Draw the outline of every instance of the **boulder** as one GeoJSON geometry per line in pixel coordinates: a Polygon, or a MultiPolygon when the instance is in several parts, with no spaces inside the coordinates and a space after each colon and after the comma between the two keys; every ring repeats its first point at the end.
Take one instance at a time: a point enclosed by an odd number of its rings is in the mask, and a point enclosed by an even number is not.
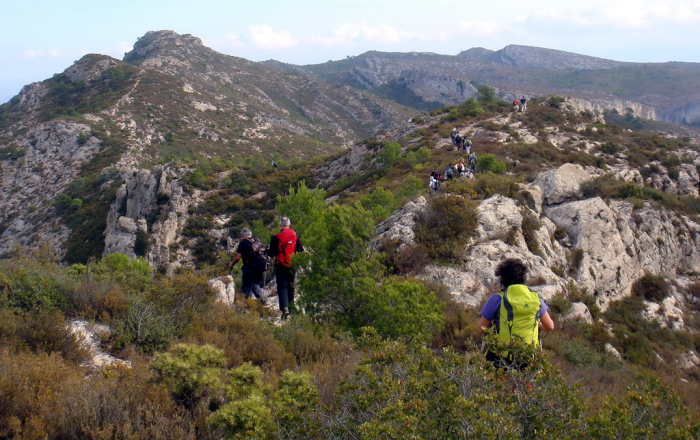
{"type": "Polygon", "coordinates": [[[606,343],[604,347],[606,351],[607,352],[611,354],[619,360],[622,360],[622,357],[619,352],[612,344],[608,343],[606,343]]]}
{"type": "Polygon", "coordinates": [[[68,326],[69,331],[74,335],[79,342],[82,348],[88,351],[90,358],[82,365],[91,368],[103,368],[113,366],[118,366],[131,367],[131,362],[117,358],[108,353],[101,347],[102,337],[108,337],[112,332],[111,328],[105,324],[93,323],[82,320],[74,320],[68,326]]]}
{"type": "Polygon", "coordinates": [[[582,196],[581,185],[594,177],[580,165],[576,164],[565,164],[557,169],[541,173],[531,185],[540,187],[542,191],[545,204],[550,205],[556,205],[568,201],[577,199],[582,196]]]}
{"type": "Polygon", "coordinates": [[[593,320],[592,316],[588,308],[584,303],[579,302],[575,302],[571,304],[571,310],[565,315],[562,318],[563,321],[570,320],[575,320],[584,322],[588,324],[592,324],[593,320]]]}
{"type": "Polygon", "coordinates": [[[229,274],[218,278],[210,279],[208,282],[209,287],[213,290],[217,297],[217,301],[221,301],[228,306],[233,306],[235,302],[235,287],[233,279],[229,274]]]}

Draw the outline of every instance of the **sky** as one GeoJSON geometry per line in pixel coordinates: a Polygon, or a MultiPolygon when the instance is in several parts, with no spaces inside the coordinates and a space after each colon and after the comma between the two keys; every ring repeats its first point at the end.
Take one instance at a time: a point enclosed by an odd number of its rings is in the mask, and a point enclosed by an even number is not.
{"type": "Polygon", "coordinates": [[[662,62],[671,61],[700,62],[700,0],[588,0],[584,2],[568,2],[560,0],[495,0],[484,2],[464,0],[198,0],[0,0],[0,103],[6,102],[27,84],[43,80],[63,71],[86,53],[99,53],[121,59],[147,31],[169,30],[198,37],[208,46],[222,53],[259,61],[271,59],[302,65],[341,59],[373,50],[397,52],[433,52],[450,56],[473,47],[498,50],[510,44],[537,46],[621,61],[642,62],[662,62]]]}

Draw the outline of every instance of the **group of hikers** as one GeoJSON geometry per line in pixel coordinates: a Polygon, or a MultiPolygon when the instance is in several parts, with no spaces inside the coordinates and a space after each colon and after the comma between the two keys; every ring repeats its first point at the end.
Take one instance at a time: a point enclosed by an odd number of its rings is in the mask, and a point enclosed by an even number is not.
{"type": "MultiPolygon", "coordinates": [[[[548,308],[537,292],[532,291],[525,283],[528,267],[519,260],[511,258],[500,263],[495,272],[503,290],[490,296],[481,310],[477,330],[480,334],[488,331],[498,335],[498,339],[507,342],[516,337],[533,346],[539,346],[539,330],[550,331],[554,329],[554,323],[548,312],[548,308]]],[[[265,282],[265,273],[271,263],[274,267],[281,318],[288,319],[294,302],[294,288],[295,274],[291,258],[293,254],[305,251],[300,239],[292,228],[289,217],[282,217],[279,222],[280,232],[272,236],[269,247],[253,237],[250,228],[243,228],[240,232],[240,239],[230,266],[231,270],[242,259],[242,291],[246,299],[254,297],[266,305],[266,299],[263,289],[265,282]]],[[[523,368],[525,364],[513,365],[513,359],[507,355],[485,351],[485,358],[501,368],[523,368]]]]}
{"type": "Polygon", "coordinates": [[[452,143],[457,149],[457,151],[464,150],[468,156],[466,160],[461,157],[458,162],[454,164],[449,164],[446,168],[444,174],[440,174],[437,168],[434,168],[429,177],[429,185],[433,192],[437,192],[444,180],[451,181],[454,177],[473,178],[476,172],[477,156],[472,150],[472,142],[468,137],[459,135],[455,126],[451,132],[451,137],[452,143]]]}
{"type": "Polygon", "coordinates": [[[513,101],[513,110],[516,112],[525,112],[527,108],[527,99],[523,96],[519,101],[516,97],[513,101]]]}
{"type": "Polygon", "coordinates": [[[289,217],[282,217],[279,224],[281,231],[272,236],[269,247],[252,237],[252,231],[248,228],[243,228],[240,233],[240,240],[229,266],[231,270],[239,261],[243,260],[242,275],[242,291],[246,300],[253,296],[266,305],[267,300],[263,291],[265,283],[265,274],[271,264],[274,268],[279,306],[282,319],[288,319],[290,315],[290,309],[294,302],[294,288],[295,274],[291,259],[292,254],[305,251],[301,241],[293,229],[289,217]]]}

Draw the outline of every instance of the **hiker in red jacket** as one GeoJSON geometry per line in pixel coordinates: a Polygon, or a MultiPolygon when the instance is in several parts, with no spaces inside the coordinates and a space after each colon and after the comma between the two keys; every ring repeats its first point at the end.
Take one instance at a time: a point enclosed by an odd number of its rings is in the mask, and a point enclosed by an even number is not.
{"type": "Polygon", "coordinates": [[[269,254],[275,265],[276,280],[279,303],[279,308],[282,313],[282,319],[287,319],[290,315],[289,307],[293,306],[294,300],[294,270],[292,266],[291,257],[294,253],[304,251],[303,247],[294,230],[290,227],[291,223],[288,217],[281,217],[280,222],[281,232],[272,236],[269,250],[269,254]]]}

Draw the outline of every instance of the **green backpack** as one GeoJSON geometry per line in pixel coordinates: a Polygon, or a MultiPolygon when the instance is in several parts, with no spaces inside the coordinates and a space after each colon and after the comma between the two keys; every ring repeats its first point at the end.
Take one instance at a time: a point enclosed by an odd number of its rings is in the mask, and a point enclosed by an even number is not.
{"type": "Polygon", "coordinates": [[[515,336],[522,338],[524,341],[535,346],[539,345],[538,326],[541,317],[540,312],[541,303],[538,293],[530,290],[527,286],[520,284],[516,284],[508,287],[504,292],[499,294],[502,298],[500,309],[500,321],[499,338],[504,341],[509,341],[515,336]]]}

